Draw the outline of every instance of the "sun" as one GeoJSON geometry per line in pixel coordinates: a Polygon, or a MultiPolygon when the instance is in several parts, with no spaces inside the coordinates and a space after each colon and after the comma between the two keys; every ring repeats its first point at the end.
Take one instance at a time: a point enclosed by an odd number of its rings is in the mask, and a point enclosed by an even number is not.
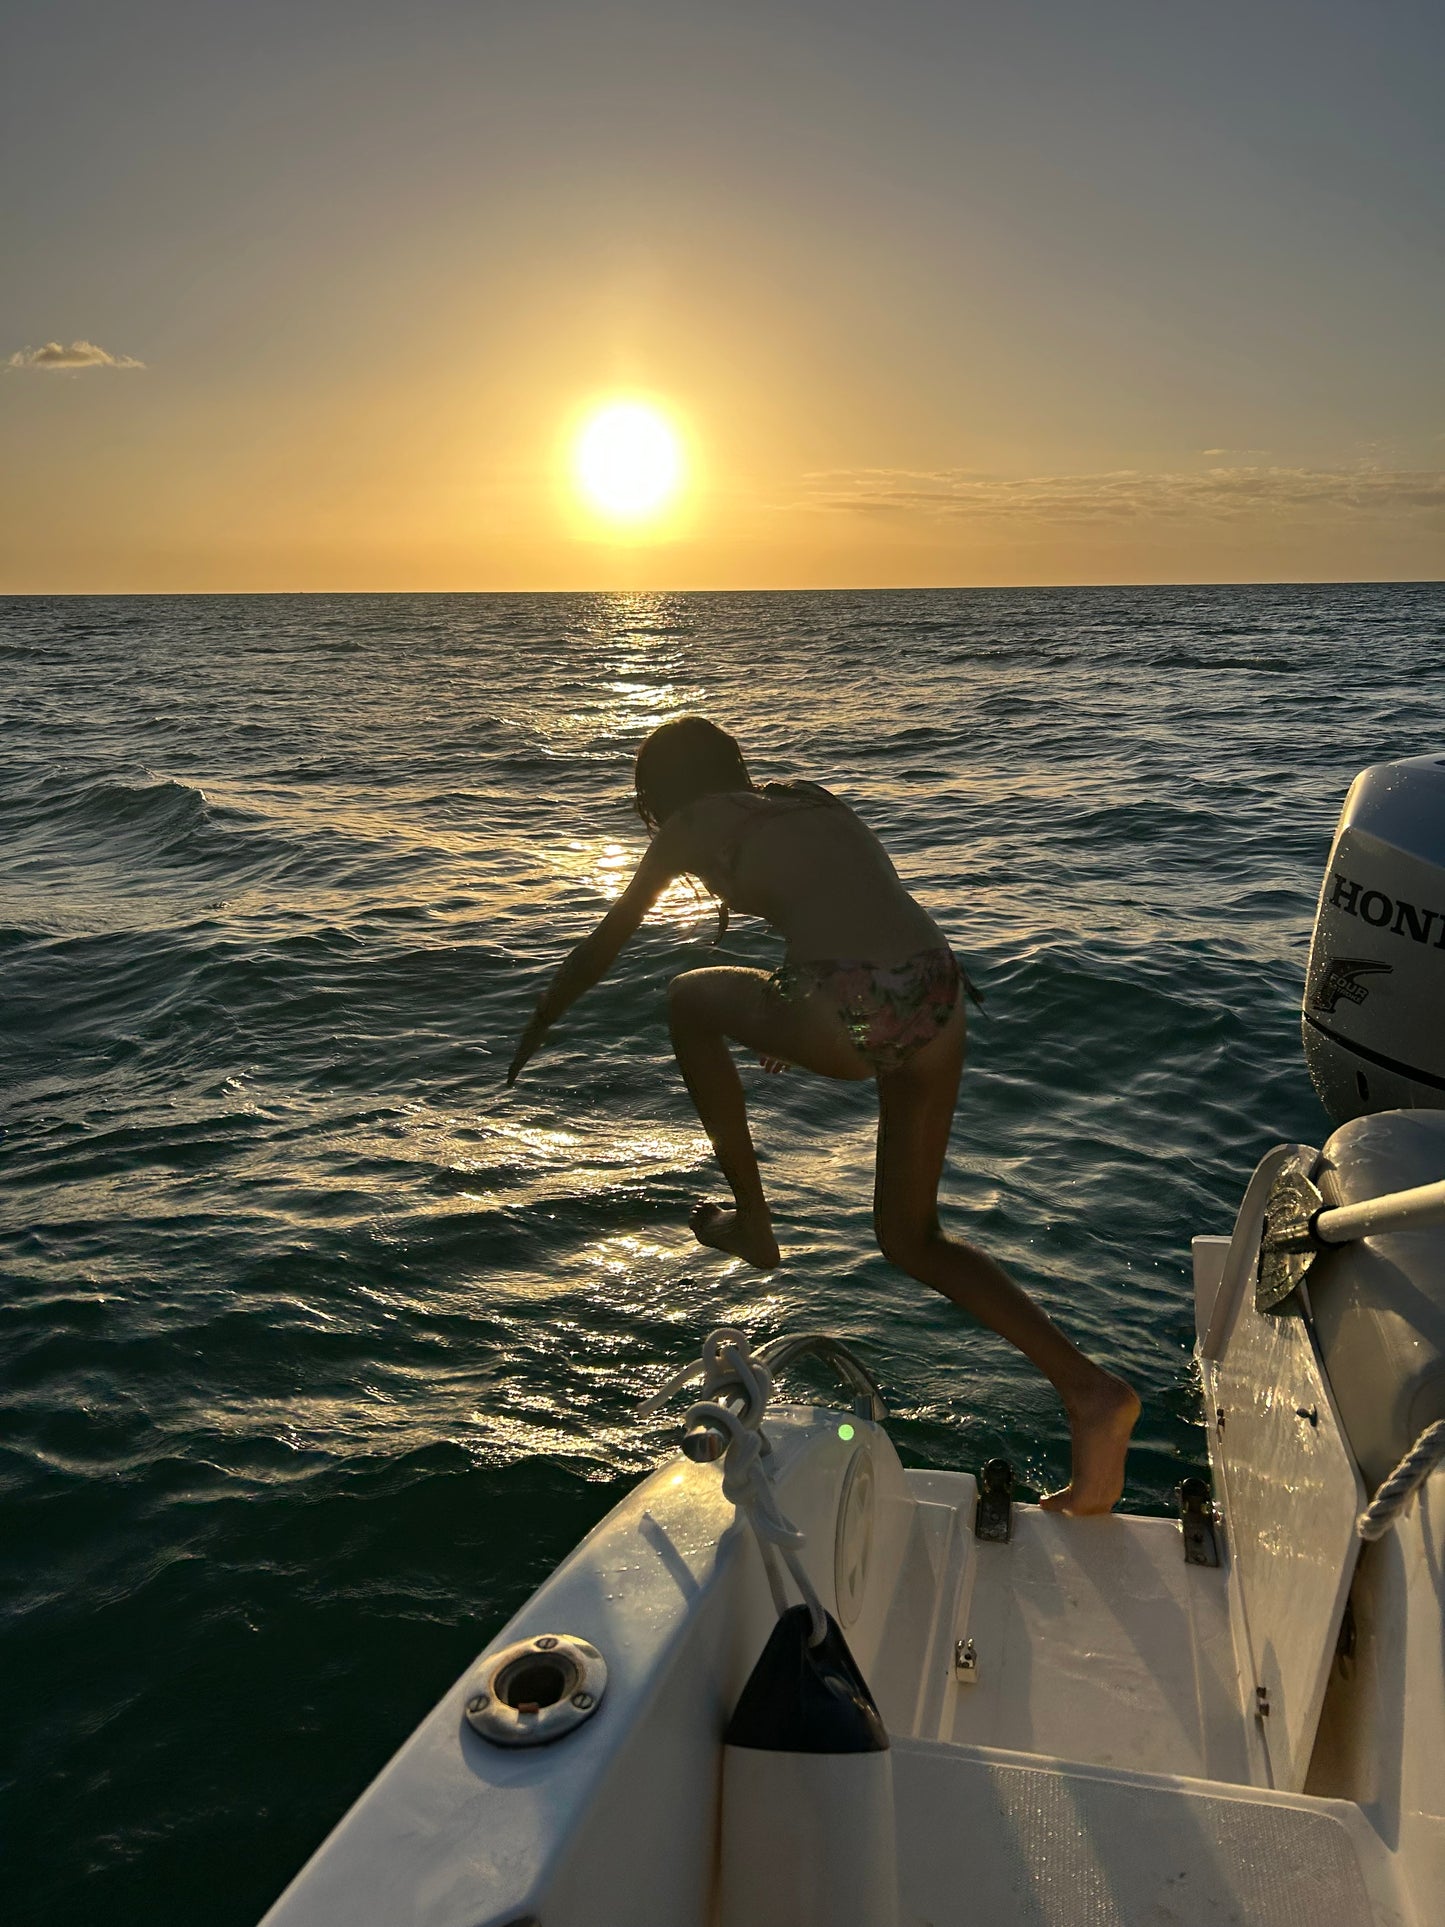
{"type": "Polygon", "coordinates": [[[653,404],[618,399],[597,407],[585,417],[574,443],[572,461],[575,484],[590,508],[611,522],[636,527],[659,519],[676,503],[686,479],[682,441],[667,415],[653,404]]]}

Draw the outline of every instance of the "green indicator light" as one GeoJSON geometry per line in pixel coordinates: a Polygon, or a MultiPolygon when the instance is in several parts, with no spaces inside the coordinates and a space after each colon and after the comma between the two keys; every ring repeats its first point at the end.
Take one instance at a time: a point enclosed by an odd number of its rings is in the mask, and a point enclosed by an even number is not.
{"type": "Polygon", "coordinates": [[[839,1438],[845,1441],[851,1440],[855,1435],[855,1429],[853,1425],[848,1423],[843,1423],[838,1428],[838,1434],[839,1438]]]}

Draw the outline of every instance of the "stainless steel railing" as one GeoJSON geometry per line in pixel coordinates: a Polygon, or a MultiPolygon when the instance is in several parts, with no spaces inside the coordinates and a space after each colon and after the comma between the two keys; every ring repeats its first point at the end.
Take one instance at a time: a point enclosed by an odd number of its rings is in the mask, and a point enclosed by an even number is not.
{"type": "Polygon", "coordinates": [[[878,1383],[868,1368],[848,1345],[824,1333],[783,1334],[761,1347],[756,1354],[775,1378],[790,1365],[804,1358],[815,1358],[831,1368],[838,1381],[853,1394],[852,1409],[856,1415],[879,1423],[887,1418],[887,1407],[878,1383]]]}

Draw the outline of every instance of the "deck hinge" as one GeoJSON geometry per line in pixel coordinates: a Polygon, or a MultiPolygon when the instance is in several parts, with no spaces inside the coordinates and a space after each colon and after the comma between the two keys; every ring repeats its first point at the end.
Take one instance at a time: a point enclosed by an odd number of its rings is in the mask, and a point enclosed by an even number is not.
{"type": "Polygon", "coordinates": [[[1264,1719],[1270,1716],[1270,1703],[1268,1689],[1263,1685],[1255,1685],[1255,1709],[1257,1717],[1264,1719]]]}
{"type": "Polygon", "coordinates": [[[956,1640],[954,1655],[954,1678],[960,1684],[969,1684],[976,1683],[978,1675],[978,1658],[974,1641],[970,1636],[956,1640]]]}
{"type": "Polygon", "coordinates": [[[1185,1563],[1208,1567],[1218,1567],[1220,1563],[1219,1526],[1208,1483],[1201,1479],[1192,1477],[1184,1480],[1177,1489],[1176,1498],[1181,1520],[1185,1563]]]}
{"type": "Polygon", "coordinates": [[[973,1531],[977,1540],[995,1543],[1007,1543],[1011,1540],[1013,1474],[1010,1462],[999,1457],[986,1462],[978,1479],[978,1497],[973,1531]]]}

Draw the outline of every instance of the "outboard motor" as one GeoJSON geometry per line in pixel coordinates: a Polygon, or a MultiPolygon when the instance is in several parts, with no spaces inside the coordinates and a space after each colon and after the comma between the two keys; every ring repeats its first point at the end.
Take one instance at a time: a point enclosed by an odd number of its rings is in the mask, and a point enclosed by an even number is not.
{"type": "Polygon", "coordinates": [[[1353,781],[1339,821],[1317,912],[1302,1014],[1304,1048],[1310,1074],[1326,1110],[1338,1124],[1386,1109],[1445,1108],[1445,755],[1416,757],[1370,767],[1353,781]]]}

